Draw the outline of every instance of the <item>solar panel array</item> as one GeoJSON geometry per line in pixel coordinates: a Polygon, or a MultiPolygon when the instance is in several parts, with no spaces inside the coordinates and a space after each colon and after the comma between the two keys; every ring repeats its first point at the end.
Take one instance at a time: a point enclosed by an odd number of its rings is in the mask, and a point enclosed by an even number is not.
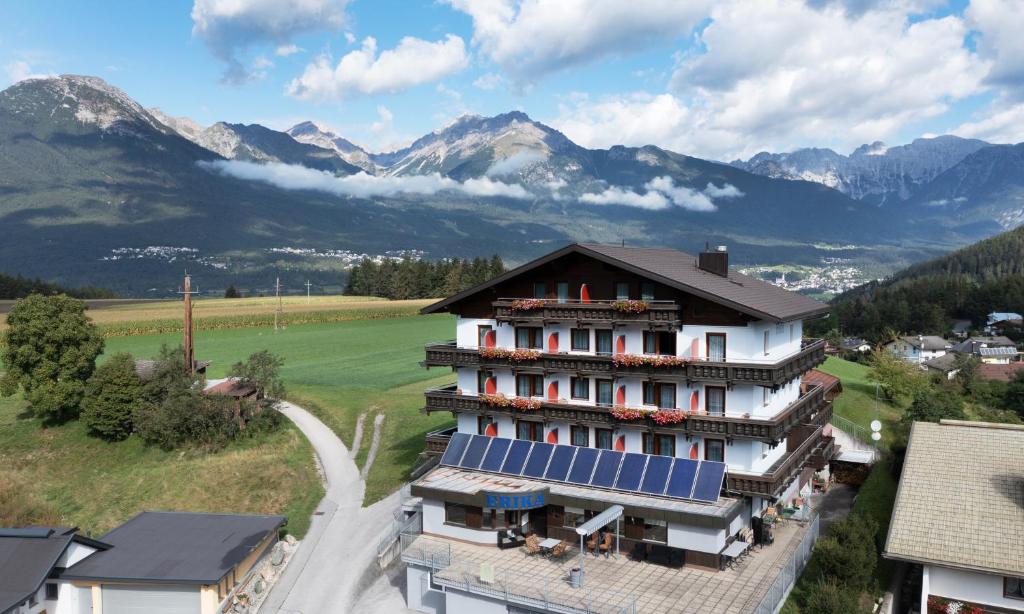
{"type": "Polygon", "coordinates": [[[536,479],[629,492],[712,503],[718,500],[727,466],[723,463],[598,449],[459,433],[454,433],[439,463],[443,465],[536,479]]]}

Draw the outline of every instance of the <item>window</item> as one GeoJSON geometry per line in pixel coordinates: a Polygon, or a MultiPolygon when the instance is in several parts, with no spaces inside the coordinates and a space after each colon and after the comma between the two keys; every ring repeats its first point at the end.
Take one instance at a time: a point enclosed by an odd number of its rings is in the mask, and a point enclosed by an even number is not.
{"type": "Polygon", "coordinates": [[[709,361],[724,362],[726,357],[726,335],[722,333],[707,333],[706,341],[707,351],[707,358],[709,361]]]}
{"type": "Polygon", "coordinates": [[[538,374],[520,374],[516,376],[516,395],[521,397],[543,396],[543,376],[538,374]]]}
{"type": "Polygon", "coordinates": [[[585,515],[585,511],[581,508],[570,507],[566,506],[563,513],[563,526],[569,528],[574,528],[583,524],[586,520],[585,515]]]}
{"type": "Polygon", "coordinates": [[[569,286],[568,282],[557,282],[556,287],[557,303],[567,303],[569,296],[569,286]]]}
{"type": "Polygon", "coordinates": [[[536,282],[533,284],[534,292],[534,298],[543,299],[547,298],[547,286],[545,282],[536,282]]]}
{"type": "Polygon", "coordinates": [[[615,284],[616,292],[616,300],[629,300],[629,284],[626,282],[619,282],[615,284]]]}
{"type": "Polygon", "coordinates": [[[486,388],[487,380],[493,377],[493,372],[485,370],[479,370],[478,373],[477,389],[478,394],[486,394],[486,388]]]}
{"type": "Polygon", "coordinates": [[[576,425],[570,427],[571,443],[573,446],[584,447],[588,447],[590,442],[589,439],[589,428],[585,426],[574,426],[576,425]]]}
{"type": "Polygon", "coordinates": [[[486,434],[486,428],[492,424],[495,424],[495,429],[497,429],[497,425],[493,417],[489,416],[478,416],[478,434],[482,435],[486,434]]]}
{"type": "Polygon", "coordinates": [[[644,331],[643,336],[644,354],[672,355],[676,355],[676,335],[671,332],[664,332],[644,331]]]}
{"type": "Polygon", "coordinates": [[[516,347],[528,349],[541,349],[543,346],[543,329],[540,327],[516,327],[516,347]]]}
{"type": "Polygon", "coordinates": [[[658,520],[644,519],[644,540],[664,543],[667,542],[667,523],[662,520],[658,520]]]}
{"type": "Polygon", "coordinates": [[[611,450],[613,447],[613,437],[612,430],[608,429],[595,429],[595,447],[599,449],[604,449],[611,450]]]}
{"type": "Polygon", "coordinates": [[[641,299],[647,301],[654,300],[654,282],[641,282],[641,299]]]}
{"type": "Polygon", "coordinates": [[[643,382],[642,386],[643,400],[643,404],[648,405],[655,405],[657,397],[656,395],[655,384],[651,382],[643,382]]]}
{"type": "Polygon", "coordinates": [[[724,441],[719,439],[705,439],[705,460],[721,462],[725,462],[724,457],[724,441]]]}
{"type": "Polygon", "coordinates": [[[54,600],[58,598],[59,590],[59,586],[54,583],[46,583],[46,591],[45,595],[47,600],[54,600]]]}
{"type": "Polygon", "coordinates": [[[1004,577],[1004,597],[1014,599],[1024,600],[1024,579],[1020,578],[1004,577]]]}
{"type": "Polygon", "coordinates": [[[765,356],[768,356],[770,352],[770,331],[766,329],[763,333],[763,352],[765,356]]]}
{"type": "Polygon", "coordinates": [[[590,396],[590,387],[588,378],[578,377],[570,377],[571,396],[573,399],[584,400],[589,400],[590,396]]]}
{"type": "Polygon", "coordinates": [[[445,523],[458,526],[466,526],[466,507],[462,505],[445,502],[445,523]]]}
{"type": "Polygon", "coordinates": [[[596,402],[600,405],[613,405],[613,385],[611,380],[597,380],[596,383],[597,395],[596,402]]]}
{"type": "Polygon", "coordinates": [[[675,436],[667,434],[658,434],[644,433],[642,439],[644,453],[654,455],[671,456],[675,456],[675,436]]]}
{"type": "Polygon", "coordinates": [[[492,332],[493,328],[489,325],[478,325],[478,347],[487,347],[487,336],[492,332]]]}
{"type": "Polygon", "coordinates": [[[657,337],[656,333],[649,331],[643,331],[643,352],[646,354],[657,354],[657,337]]]}
{"type": "Polygon", "coordinates": [[[660,408],[676,409],[676,385],[672,384],[645,382],[643,384],[643,402],[647,405],[656,405],[660,408]]]}
{"type": "Polygon", "coordinates": [[[543,424],[539,422],[519,420],[516,426],[516,435],[517,439],[533,441],[543,441],[543,424]]]}
{"type": "Polygon", "coordinates": [[[725,414],[725,399],[726,393],[725,388],[713,386],[705,386],[705,410],[707,414],[722,416],[725,414]]]}
{"type": "Polygon", "coordinates": [[[589,351],[590,347],[590,331],[587,329],[571,329],[571,349],[575,351],[589,351]]]}
{"type": "Polygon", "coordinates": [[[595,340],[596,352],[599,354],[612,354],[613,342],[613,332],[610,330],[595,330],[595,340]]]}

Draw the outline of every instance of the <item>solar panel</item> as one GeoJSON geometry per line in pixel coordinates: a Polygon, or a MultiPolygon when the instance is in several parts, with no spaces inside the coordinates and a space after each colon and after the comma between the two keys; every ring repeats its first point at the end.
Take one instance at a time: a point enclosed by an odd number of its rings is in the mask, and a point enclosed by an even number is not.
{"type": "Polygon", "coordinates": [[[565,481],[570,469],[577,448],[573,446],[556,445],[551,460],[545,473],[545,479],[557,481],[565,481]]]}
{"type": "Polygon", "coordinates": [[[480,469],[487,471],[498,472],[501,468],[511,444],[513,440],[501,438],[492,438],[493,440],[482,462],[480,469]]]}
{"type": "Polygon", "coordinates": [[[643,474],[644,468],[648,459],[647,455],[635,453],[626,453],[619,471],[618,477],[615,484],[615,488],[621,490],[635,491],[639,487],[643,474]]]}
{"type": "Polygon", "coordinates": [[[466,452],[459,464],[460,467],[471,469],[478,469],[487,449],[493,438],[481,435],[473,435],[466,452]]]}
{"type": "Polygon", "coordinates": [[[663,494],[665,491],[670,470],[672,466],[672,457],[662,456],[651,456],[647,464],[647,467],[640,487],[640,491],[645,493],[659,495],[663,494]]]}
{"type": "Polygon", "coordinates": [[[530,477],[539,478],[543,477],[549,460],[554,449],[554,445],[541,442],[535,442],[534,446],[529,458],[526,463],[522,475],[530,477]]]}
{"type": "Polygon", "coordinates": [[[721,491],[726,465],[722,463],[711,461],[703,461],[700,466],[692,496],[693,499],[710,502],[717,501],[721,491]]]}
{"type": "Polygon", "coordinates": [[[579,448],[570,472],[568,478],[568,482],[579,484],[589,484],[598,456],[598,450],[591,448],[579,448]]]}
{"type": "Polygon", "coordinates": [[[677,458],[672,468],[667,490],[666,495],[674,497],[685,498],[690,498],[699,464],[698,461],[684,458],[677,458]]]}
{"type": "Polygon", "coordinates": [[[526,440],[513,440],[500,472],[505,474],[514,475],[520,475],[534,442],[526,440]]]}
{"type": "Polygon", "coordinates": [[[454,433],[451,437],[440,462],[441,465],[457,466],[465,451],[470,439],[469,435],[465,433],[454,433]]]}
{"type": "Polygon", "coordinates": [[[590,484],[597,487],[610,488],[613,486],[623,456],[622,452],[610,450],[603,450],[598,461],[597,466],[590,484]]]}

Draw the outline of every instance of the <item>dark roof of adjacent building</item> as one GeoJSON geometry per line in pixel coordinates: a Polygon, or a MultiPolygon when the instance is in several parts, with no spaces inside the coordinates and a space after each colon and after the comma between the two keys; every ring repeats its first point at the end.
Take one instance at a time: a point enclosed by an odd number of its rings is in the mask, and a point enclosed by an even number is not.
{"type": "Polygon", "coordinates": [[[924,362],[923,365],[928,368],[937,370],[944,373],[949,373],[957,369],[957,359],[956,354],[948,353],[941,356],[936,357],[924,362]]]}
{"type": "Polygon", "coordinates": [[[451,305],[483,290],[515,277],[570,253],[579,253],[632,272],[677,289],[735,309],[756,318],[779,322],[799,319],[821,315],[829,311],[829,305],[806,296],[730,270],[725,277],[697,268],[697,257],[674,249],[613,246],[594,244],[572,244],[523,265],[495,278],[424,308],[421,313],[431,313],[445,310],[451,305]]]}
{"type": "Polygon", "coordinates": [[[69,568],[60,577],[73,580],[117,580],[156,583],[199,584],[203,585],[215,583],[250,554],[262,540],[285,524],[286,519],[282,516],[173,512],[142,512],[105,535],[102,540],[112,546],[109,550],[95,554],[69,568]]]}
{"type": "Polygon", "coordinates": [[[925,351],[936,351],[950,349],[950,343],[941,337],[929,335],[909,335],[898,338],[915,348],[925,351]]]}
{"type": "Polygon", "coordinates": [[[826,395],[830,393],[834,390],[836,394],[842,392],[842,387],[841,380],[837,377],[816,369],[812,369],[801,375],[801,383],[807,385],[818,385],[822,386],[826,395]]]}
{"type": "Polygon", "coordinates": [[[237,378],[229,378],[212,386],[207,387],[204,391],[205,394],[217,394],[229,396],[237,398],[244,398],[258,394],[258,388],[237,378]]]}
{"type": "Polygon", "coordinates": [[[1016,344],[1012,340],[1005,336],[993,336],[989,337],[975,336],[967,339],[951,347],[953,351],[962,353],[979,354],[979,350],[984,347],[990,348],[1001,347],[1015,348],[1016,344]]]}
{"type": "Polygon", "coordinates": [[[1018,362],[1006,364],[978,364],[978,376],[982,379],[988,381],[1002,381],[1007,382],[1014,378],[1016,372],[1024,368],[1024,362],[1018,362]]]}
{"type": "Polygon", "coordinates": [[[25,527],[27,528],[0,528],[0,612],[5,612],[26,600],[42,586],[65,551],[73,541],[80,541],[98,548],[106,547],[105,544],[76,535],[77,528],[25,527]]]}
{"type": "MultiPolygon", "coordinates": [[[[149,359],[135,359],[134,364],[135,373],[143,380],[148,380],[152,378],[160,361],[149,359]]],[[[212,361],[204,360],[196,360],[195,367],[197,372],[204,372],[206,368],[210,365],[212,361]]]]}
{"type": "Polygon", "coordinates": [[[851,337],[842,339],[840,343],[840,348],[848,350],[852,349],[856,349],[866,345],[871,346],[864,338],[851,337]]]}
{"type": "Polygon", "coordinates": [[[917,421],[913,424],[891,520],[885,551],[888,558],[925,564],[931,564],[1007,576],[1024,577],[1024,465],[1019,461],[1024,455],[1024,426],[943,420],[940,424],[917,421]]]}

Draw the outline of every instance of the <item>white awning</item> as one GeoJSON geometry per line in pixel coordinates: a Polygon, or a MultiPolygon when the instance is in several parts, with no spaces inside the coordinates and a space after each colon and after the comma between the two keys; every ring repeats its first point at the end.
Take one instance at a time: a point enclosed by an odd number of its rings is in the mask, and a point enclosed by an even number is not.
{"type": "Polygon", "coordinates": [[[574,531],[579,535],[584,536],[592,534],[622,516],[624,509],[621,505],[614,505],[577,527],[574,531]]]}

